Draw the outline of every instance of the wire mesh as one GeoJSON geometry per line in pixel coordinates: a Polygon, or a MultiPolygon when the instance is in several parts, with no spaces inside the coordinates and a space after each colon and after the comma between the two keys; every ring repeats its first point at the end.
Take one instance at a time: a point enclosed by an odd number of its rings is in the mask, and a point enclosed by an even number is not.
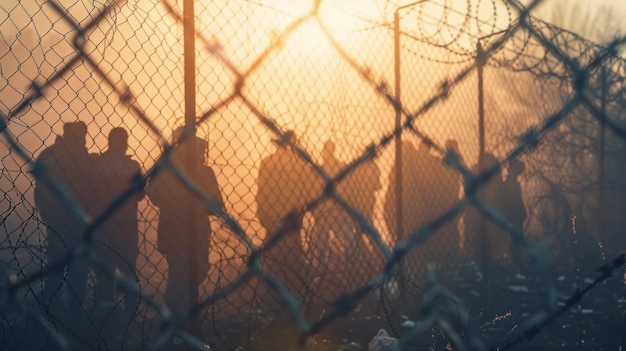
{"type": "Polygon", "coordinates": [[[506,349],[523,343],[530,348],[550,342],[561,347],[619,348],[624,309],[624,281],[614,274],[623,271],[625,244],[620,206],[624,198],[624,62],[619,53],[625,37],[601,46],[531,16],[539,0],[525,8],[515,1],[424,1],[408,4],[377,0],[359,2],[262,0],[197,2],[190,16],[189,2],[178,0],[48,1],[42,3],[14,0],[0,6],[1,129],[0,268],[0,346],[5,349],[115,350],[120,349],[222,349],[226,350],[365,349],[380,327],[389,330],[401,349],[506,349]],[[195,107],[187,111],[185,57],[195,58],[195,107]],[[183,27],[193,19],[195,49],[187,47],[183,27]],[[580,302],[594,288],[593,298],[580,302]]]}

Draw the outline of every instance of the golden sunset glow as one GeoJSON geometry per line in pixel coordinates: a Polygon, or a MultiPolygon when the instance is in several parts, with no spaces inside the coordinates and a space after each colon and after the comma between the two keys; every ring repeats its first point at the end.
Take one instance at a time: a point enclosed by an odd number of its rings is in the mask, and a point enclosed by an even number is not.
{"type": "Polygon", "coordinates": [[[585,33],[624,27],[613,15],[626,10],[625,0],[518,0],[0,0],[0,350],[80,349],[89,350],[161,349],[296,350],[330,351],[365,345],[372,349],[389,344],[445,350],[484,345],[508,349],[522,343],[621,349],[619,318],[624,316],[624,299],[616,295],[626,276],[622,274],[625,220],[619,210],[626,201],[626,136],[618,129],[625,122],[626,44],[616,49],[585,33]],[[564,317],[562,328],[552,328],[543,322],[564,317]],[[526,340],[530,332],[542,340],[526,340]]]}

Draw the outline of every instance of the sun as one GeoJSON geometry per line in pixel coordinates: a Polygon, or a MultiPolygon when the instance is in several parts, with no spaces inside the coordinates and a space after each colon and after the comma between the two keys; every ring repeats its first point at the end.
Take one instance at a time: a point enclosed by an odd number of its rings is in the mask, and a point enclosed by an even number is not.
{"type": "Polygon", "coordinates": [[[286,39],[295,46],[297,51],[309,58],[316,60],[323,61],[334,54],[333,42],[337,43],[345,49],[354,49],[355,36],[360,30],[370,27],[376,21],[378,14],[378,7],[375,0],[322,0],[316,12],[314,0],[267,0],[262,2],[266,8],[271,8],[265,22],[270,32],[275,33],[285,33],[285,30],[294,24],[298,24],[286,39]]]}

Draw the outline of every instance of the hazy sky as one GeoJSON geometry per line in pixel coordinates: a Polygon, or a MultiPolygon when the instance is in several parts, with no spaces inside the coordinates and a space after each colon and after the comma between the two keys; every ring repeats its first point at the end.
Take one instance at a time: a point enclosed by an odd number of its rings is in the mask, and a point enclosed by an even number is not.
{"type": "MultiPolygon", "coordinates": [[[[545,0],[539,6],[533,14],[537,16],[545,19],[549,22],[563,22],[561,23],[553,23],[564,28],[578,33],[580,29],[585,28],[583,31],[593,31],[598,29],[598,24],[593,20],[599,17],[605,20],[604,13],[608,13],[611,18],[611,25],[617,28],[613,28],[622,34],[626,34],[626,22],[622,20],[626,15],[626,1],[622,0],[545,0]]],[[[532,0],[524,0],[524,3],[530,3],[532,0]]],[[[585,36],[590,33],[579,33],[585,36]]],[[[601,24],[606,26],[606,23],[601,24]]]]}
{"type": "MultiPolygon", "coordinates": [[[[626,34],[626,21],[619,20],[626,17],[626,0],[544,0],[533,13],[533,15],[543,18],[550,22],[556,22],[554,17],[555,9],[558,16],[564,17],[564,23],[554,23],[577,33],[581,23],[586,20],[592,20],[597,12],[604,10],[610,11],[615,19],[615,26],[621,27],[621,32],[626,34]],[[576,11],[572,10],[576,7],[576,11]]],[[[7,11],[15,8],[17,4],[29,8],[33,8],[38,6],[39,0],[2,0],[0,6],[0,24],[6,19],[7,11]]],[[[82,1],[93,4],[93,0],[82,0],[76,1],[56,0],[63,4],[74,4],[74,7],[82,1]]],[[[411,2],[409,0],[391,0],[389,3],[392,9],[395,3],[399,5],[411,2]]],[[[302,5],[308,8],[312,0],[299,0],[294,2],[302,5]]],[[[521,0],[522,3],[528,4],[534,0],[521,0]]],[[[264,2],[273,3],[267,0],[264,2]]],[[[480,0],[483,3],[488,1],[480,0]]],[[[384,0],[379,1],[384,4],[384,0]]],[[[337,1],[329,1],[334,3],[337,1]]]]}

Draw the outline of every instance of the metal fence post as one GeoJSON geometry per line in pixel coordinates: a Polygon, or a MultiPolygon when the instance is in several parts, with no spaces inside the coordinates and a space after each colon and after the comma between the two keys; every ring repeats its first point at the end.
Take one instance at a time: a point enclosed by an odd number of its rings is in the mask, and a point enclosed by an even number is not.
{"type": "MultiPolygon", "coordinates": [[[[185,143],[188,148],[185,152],[186,171],[191,179],[196,179],[196,144],[195,140],[196,136],[195,127],[196,89],[195,68],[195,21],[194,0],[185,0],[183,5],[184,17],[184,27],[183,31],[184,39],[184,58],[185,130],[190,130],[194,131],[188,137],[189,142],[185,143]]],[[[188,271],[188,297],[190,310],[198,301],[198,275],[197,258],[198,238],[196,225],[197,221],[197,215],[194,207],[193,194],[190,193],[186,200],[187,212],[187,221],[186,230],[188,241],[187,253],[188,271]]],[[[199,330],[197,320],[198,319],[193,316],[189,322],[191,331],[195,333],[199,330]]]]}
{"type": "MultiPolygon", "coordinates": [[[[606,203],[605,188],[606,184],[605,163],[605,132],[606,130],[604,122],[600,124],[598,167],[599,196],[598,203],[599,216],[597,217],[599,221],[599,240],[605,242],[608,237],[606,221],[607,220],[606,211],[606,203]]],[[[600,78],[601,90],[601,111],[606,115],[607,91],[607,76],[606,67],[603,66],[600,72],[601,76],[600,78]]]]}
{"type": "MultiPolygon", "coordinates": [[[[395,143],[395,150],[396,148],[395,159],[396,171],[394,175],[396,182],[396,189],[394,189],[396,197],[396,228],[397,242],[401,241],[406,242],[408,238],[406,236],[405,229],[403,225],[404,220],[403,189],[402,138],[402,133],[400,129],[402,125],[401,119],[402,115],[401,92],[401,69],[400,24],[399,11],[420,4],[429,0],[421,0],[397,7],[394,13],[394,69],[395,91],[395,128],[397,132],[395,143]]],[[[405,266],[405,259],[400,261],[398,269],[400,277],[399,286],[401,294],[406,293],[405,284],[408,277],[405,276],[406,271],[405,266]]]]}
{"type": "MultiPolygon", "coordinates": [[[[394,175],[396,179],[396,189],[394,189],[396,197],[396,228],[397,242],[405,240],[403,224],[403,207],[402,184],[402,142],[401,137],[402,133],[397,133],[395,141],[395,162],[396,166],[394,175]]],[[[394,63],[395,97],[395,127],[398,132],[401,126],[401,104],[400,59],[400,40],[399,17],[398,11],[395,11],[394,16],[394,63]]],[[[404,286],[404,277],[405,271],[404,266],[404,259],[399,263],[400,283],[399,285],[401,293],[405,291],[404,286]]]]}
{"type": "MultiPolygon", "coordinates": [[[[479,40],[477,43],[476,60],[477,69],[478,109],[478,147],[479,149],[477,167],[477,172],[481,172],[484,171],[486,166],[485,161],[485,136],[484,85],[484,73],[483,68],[486,63],[486,55],[479,40]]],[[[478,259],[481,269],[486,272],[488,269],[487,265],[489,252],[488,251],[488,239],[486,235],[486,221],[484,216],[480,216],[479,219],[477,250],[478,254],[478,259]]],[[[483,200],[484,196],[479,196],[479,200],[483,200]]]]}
{"type": "MultiPolygon", "coordinates": [[[[483,83],[484,85],[483,76],[483,68],[486,63],[486,55],[479,40],[477,43],[477,54],[476,58],[477,64],[478,88],[478,123],[479,145],[479,163],[481,162],[484,156],[485,150],[485,134],[484,119],[485,121],[484,112],[484,98],[483,83]]],[[[485,165],[479,165],[481,167],[485,165]]]]}

